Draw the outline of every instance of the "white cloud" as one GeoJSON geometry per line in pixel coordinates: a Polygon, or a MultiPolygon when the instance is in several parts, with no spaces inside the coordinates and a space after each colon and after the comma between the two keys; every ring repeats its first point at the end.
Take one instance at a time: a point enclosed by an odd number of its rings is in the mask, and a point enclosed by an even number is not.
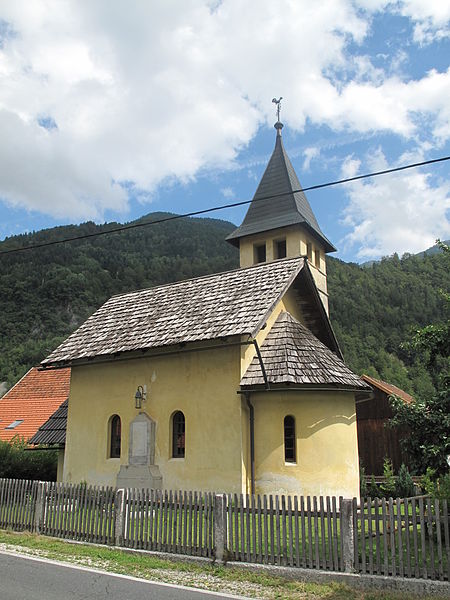
{"type": "MultiPolygon", "coordinates": [[[[370,30],[370,14],[391,4],[365,0],[366,13],[349,0],[257,1],[224,0],[216,5],[196,0],[124,3],[110,0],[16,0],[0,2],[0,18],[9,25],[0,28],[0,158],[4,166],[0,175],[0,196],[5,202],[61,217],[101,219],[105,209],[126,213],[129,189],[138,189],[141,198],[148,199],[159,184],[176,178],[187,183],[202,169],[229,165],[255,134],[261,123],[275,119],[269,98],[281,92],[286,99],[282,117],[290,127],[301,131],[307,122],[328,126],[335,131],[389,131],[405,137],[418,136],[418,121],[430,120],[432,132],[442,143],[450,138],[450,72],[433,71],[418,81],[384,75],[382,68],[375,68],[361,46],[370,30]],[[53,120],[57,126],[47,130],[38,124],[43,118],[53,120]],[[358,49],[349,55],[349,43],[358,49]]],[[[419,1],[400,4],[405,15],[438,31],[446,25],[435,2],[430,10],[419,1]]]]}
{"type": "Polygon", "coordinates": [[[306,171],[310,169],[310,165],[312,160],[316,158],[320,155],[320,149],[317,147],[312,146],[307,148],[306,148],[303,153],[304,157],[305,157],[303,163],[303,170],[306,171]]]}
{"type": "Polygon", "coordinates": [[[234,190],[230,187],[226,187],[221,189],[221,192],[224,197],[228,199],[233,198],[235,195],[234,190]]]}
{"type": "MultiPolygon", "coordinates": [[[[347,187],[348,204],[344,211],[342,223],[350,229],[343,242],[346,250],[353,247],[358,248],[357,255],[359,259],[372,259],[398,252],[419,252],[435,243],[436,238],[448,239],[450,235],[450,222],[448,215],[450,208],[450,183],[446,182],[432,183],[430,173],[415,171],[406,171],[364,182],[355,182],[347,187]]],[[[388,166],[383,153],[379,150],[373,153],[368,163],[371,170],[382,170],[388,166]]],[[[343,170],[343,175],[347,177],[357,173],[360,162],[349,156],[343,170]]],[[[421,158],[421,149],[418,155],[408,157],[418,162],[421,158]]]]}
{"type": "Polygon", "coordinates": [[[427,43],[450,36],[450,3],[445,0],[405,0],[399,3],[399,11],[402,15],[410,18],[415,22],[414,31],[414,37],[416,41],[423,44],[427,43]]]}

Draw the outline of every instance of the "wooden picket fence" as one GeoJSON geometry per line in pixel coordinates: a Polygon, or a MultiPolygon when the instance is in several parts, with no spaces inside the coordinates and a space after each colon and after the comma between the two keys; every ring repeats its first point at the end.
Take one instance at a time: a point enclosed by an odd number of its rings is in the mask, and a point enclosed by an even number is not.
{"type": "Polygon", "coordinates": [[[448,506],[446,501],[422,497],[390,500],[366,498],[360,501],[331,497],[260,496],[198,492],[128,489],[6,479],[0,479],[0,528],[35,531],[49,536],[122,547],[207,557],[220,561],[243,561],[253,563],[419,579],[450,581],[450,544],[448,506]]]}
{"type": "Polygon", "coordinates": [[[34,521],[36,500],[39,488],[39,483],[35,481],[23,480],[0,479],[0,528],[11,528],[17,531],[30,530],[34,530],[34,521]]]}
{"type": "Polygon", "coordinates": [[[41,515],[36,515],[39,520],[39,532],[53,537],[104,544],[114,544],[115,538],[115,489],[111,487],[106,487],[53,483],[47,483],[43,489],[43,497],[40,505],[41,515]]]}
{"type": "Polygon", "coordinates": [[[368,498],[359,503],[353,498],[354,542],[354,567],[357,572],[413,578],[436,579],[450,581],[450,549],[448,504],[446,500],[440,501],[425,497],[415,497],[403,499],[377,499],[368,498]]]}
{"type": "Polygon", "coordinates": [[[214,494],[197,492],[125,489],[123,501],[124,513],[122,527],[123,546],[130,548],[159,551],[196,556],[213,557],[213,518],[214,494]]]}
{"type": "Polygon", "coordinates": [[[344,569],[340,516],[336,497],[311,497],[227,495],[228,542],[229,559],[247,562],[338,571],[344,569]]]}

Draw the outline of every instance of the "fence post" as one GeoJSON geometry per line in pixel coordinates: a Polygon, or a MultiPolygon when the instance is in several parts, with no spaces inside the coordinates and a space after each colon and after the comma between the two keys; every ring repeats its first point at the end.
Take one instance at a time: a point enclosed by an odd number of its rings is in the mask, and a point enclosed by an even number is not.
{"type": "Polygon", "coordinates": [[[354,538],[353,515],[353,504],[351,499],[340,499],[340,512],[341,530],[343,554],[342,559],[344,570],[346,572],[354,572],[354,538]]]}
{"type": "Polygon", "coordinates": [[[226,516],[226,498],[225,494],[216,494],[214,497],[214,517],[213,521],[214,533],[214,557],[215,561],[220,561],[225,563],[227,559],[227,538],[226,525],[227,521],[226,516]]]}
{"type": "Polygon", "coordinates": [[[115,546],[123,547],[124,537],[124,528],[125,506],[125,489],[117,489],[115,495],[115,504],[114,508],[115,514],[115,523],[114,542],[115,546]]]}
{"type": "Polygon", "coordinates": [[[37,488],[36,493],[36,499],[34,508],[33,531],[38,534],[42,532],[44,524],[46,499],[47,486],[46,482],[39,481],[35,483],[37,488]]]}

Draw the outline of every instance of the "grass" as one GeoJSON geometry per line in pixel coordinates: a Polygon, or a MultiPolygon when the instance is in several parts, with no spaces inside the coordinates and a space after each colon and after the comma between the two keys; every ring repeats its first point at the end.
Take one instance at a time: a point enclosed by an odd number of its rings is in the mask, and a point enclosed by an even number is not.
{"type": "MultiPolygon", "coordinates": [[[[146,579],[162,581],[204,589],[263,599],[286,600],[308,599],[315,600],[406,600],[412,598],[411,594],[371,591],[356,591],[345,585],[336,583],[318,584],[290,580],[261,571],[252,571],[203,563],[162,559],[158,556],[126,552],[116,549],[83,544],[76,544],[28,533],[17,533],[0,529],[0,545],[7,549],[13,549],[44,558],[85,565],[111,572],[130,575],[146,579]]],[[[421,600],[426,600],[427,596],[421,595],[421,600]]]]}

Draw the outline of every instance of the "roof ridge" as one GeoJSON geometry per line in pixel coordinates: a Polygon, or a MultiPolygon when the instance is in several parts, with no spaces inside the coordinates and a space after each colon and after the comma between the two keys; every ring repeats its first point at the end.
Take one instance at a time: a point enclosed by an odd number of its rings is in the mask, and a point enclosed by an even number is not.
{"type": "Polygon", "coordinates": [[[212,273],[186,279],[179,280],[172,282],[149,287],[116,294],[109,297],[103,304],[110,301],[111,299],[129,295],[138,294],[145,291],[161,289],[169,287],[199,280],[203,280],[235,272],[239,272],[248,271],[253,269],[270,267],[275,264],[292,261],[304,260],[306,256],[297,256],[295,257],[288,257],[267,262],[259,263],[245,267],[238,267],[225,271],[220,271],[216,273],[212,273]]]}
{"type": "MultiPolygon", "coordinates": [[[[277,138],[277,145],[279,138],[279,143],[283,159],[282,163],[289,183],[290,191],[287,193],[292,197],[293,207],[305,221],[309,224],[315,229],[316,225],[320,232],[320,228],[315,218],[315,223],[310,223],[304,214],[300,210],[296,198],[296,193],[300,193],[294,191],[295,187],[292,180],[289,168],[289,164],[297,180],[299,188],[302,188],[301,184],[290,160],[284,145],[281,134],[277,138]]],[[[303,192],[302,192],[305,199],[309,206],[309,203],[305,196],[303,192]]],[[[313,215],[312,210],[311,208],[311,212],[313,215]]]]}

